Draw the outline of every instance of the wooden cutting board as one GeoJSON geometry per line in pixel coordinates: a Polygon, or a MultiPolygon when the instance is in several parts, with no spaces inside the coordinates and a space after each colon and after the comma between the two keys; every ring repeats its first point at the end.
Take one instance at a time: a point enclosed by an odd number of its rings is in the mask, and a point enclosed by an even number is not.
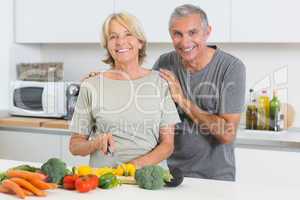
{"type": "Polygon", "coordinates": [[[121,183],[122,184],[128,184],[133,185],[137,184],[135,178],[131,176],[117,176],[117,178],[121,183]]]}

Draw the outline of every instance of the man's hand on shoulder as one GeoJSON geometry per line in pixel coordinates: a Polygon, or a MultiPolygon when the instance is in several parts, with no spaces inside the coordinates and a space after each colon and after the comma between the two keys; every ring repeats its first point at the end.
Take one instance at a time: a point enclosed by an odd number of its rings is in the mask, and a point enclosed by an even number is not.
{"type": "Polygon", "coordinates": [[[81,78],[80,81],[81,83],[90,78],[97,76],[101,74],[101,72],[90,72],[89,74],[85,75],[83,75],[85,76],[81,78]]]}
{"type": "Polygon", "coordinates": [[[180,84],[178,80],[175,75],[171,71],[164,69],[160,68],[160,74],[162,78],[166,80],[169,86],[170,91],[172,98],[174,101],[175,102],[180,105],[180,104],[184,99],[185,98],[180,84]]]}

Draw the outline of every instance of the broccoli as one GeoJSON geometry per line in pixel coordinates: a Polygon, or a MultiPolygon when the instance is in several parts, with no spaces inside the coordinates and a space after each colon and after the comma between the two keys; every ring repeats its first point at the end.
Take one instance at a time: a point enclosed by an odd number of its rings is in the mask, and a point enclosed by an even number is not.
{"type": "Polygon", "coordinates": [[[47,175],[48,175],[48,177],[47,181],[50,182],[60,184],[64,176],[70,173],[70,171],[66,168],[66,164],[61,160],[57,158],[51,158],[45,163],[41,166],[41,171],[47,175]]]}
{"type": "Polygon", "coordinates": [[[151,166],[146,166],[142,168],[137,170],[135,176],[136,181],[139,186],[140,187],[146,189],[153,190],[160,189],[165,185],[165,181],[170,181],[171,177],[171,176],[168,170],[165,170],[161,167],[157,165],[149,165],[151,166]]]}

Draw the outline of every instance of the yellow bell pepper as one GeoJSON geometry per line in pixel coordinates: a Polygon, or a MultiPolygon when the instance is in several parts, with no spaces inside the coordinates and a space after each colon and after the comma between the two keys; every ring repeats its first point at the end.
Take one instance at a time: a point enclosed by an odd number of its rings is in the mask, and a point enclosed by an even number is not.
{"type": "Polygon", "coordinates": [[[103,174],[110,173],[108,172],[114,173],[114,169],[110,167],[102,167],[100,168],[96,168],[93,170],[93,174],[94,174],[99,177],[103,175],[103,174]]]}
{"type": "Polygon", "coordinates": [[[134,177],[135,175],[136,169],[135,165],[134,165],[130,163],[128,163],[127,165],[126,163],[126,168],[127,176],[131,176],[134,177]]]}
{"type": "Polygon", "coordinates": [[[118,166],[115,170],[115,175],[119,176],[123,176],[126,170],[126,165],[124,164],[122,164],[118,166]]]}
{"type": "Polygon", "coordinates": [[[77,170],[77,175],[82,176],[88,175],[92,174],[93,170],[90,166],[86,165],[82,165],[78,167],[77,168],[76,172],[77,170]]]}

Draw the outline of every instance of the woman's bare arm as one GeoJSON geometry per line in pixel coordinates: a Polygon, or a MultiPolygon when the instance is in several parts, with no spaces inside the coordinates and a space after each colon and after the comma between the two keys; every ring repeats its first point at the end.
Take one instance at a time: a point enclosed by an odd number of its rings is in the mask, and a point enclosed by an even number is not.
{"type": "Polygon", "coordinates": [[[110,145],[113,150],[114,148],[114,141],[111,134],[110,133],[100,134],[96,137],[91,140],[87,140],[87,136],[83,134],[75,133],[71,135],[71,137],[69,145],[69,149],[72,154],[75,155],[85,156],[90,154],[98,150],[105,154],[107,153],[108,146],[110,145]]]}

